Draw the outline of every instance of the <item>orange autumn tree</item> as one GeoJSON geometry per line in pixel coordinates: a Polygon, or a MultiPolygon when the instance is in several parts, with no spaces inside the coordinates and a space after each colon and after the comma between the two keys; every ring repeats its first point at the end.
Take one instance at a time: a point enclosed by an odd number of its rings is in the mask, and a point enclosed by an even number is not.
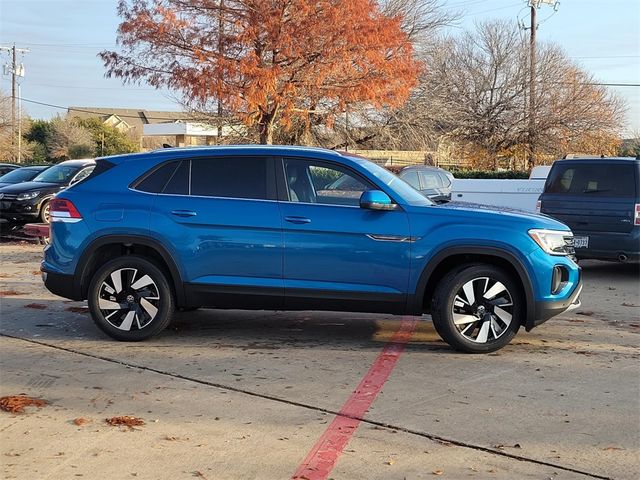
{"type": "Polygon", "coordinates": [[[145,82],[157,88],[168,88],[181,93],[187,105],[199,111],[212,110],[220,101],[226,110],[238,115],[247,125],[256,127],[261,143],[272,143],[274,128],[287,128],[297,116],[307,120],[310,113],[322,112],[329,120],[348,104],[362,104],[375,108],[398,106],[405,102],[416,81],[421,65],[414,57],[411,43],[401,28],[402,17],[385,17],[374,0],[121,0],[117,9],[122,19],[117,35],[119,51],[104,51],[100,53],[109,77],[119,77],[125,82],[145,82]]]}

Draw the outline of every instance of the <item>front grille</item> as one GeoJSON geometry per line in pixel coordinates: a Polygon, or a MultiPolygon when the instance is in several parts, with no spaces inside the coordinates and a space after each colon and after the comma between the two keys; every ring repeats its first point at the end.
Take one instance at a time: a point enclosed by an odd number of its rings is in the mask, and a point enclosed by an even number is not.
{"type": "Polygon", "coordinates": [[[16,194],[7,194],[5,193],[2,198],[1,200],[14,200],[16,199],[18,195],[16,194]]]}

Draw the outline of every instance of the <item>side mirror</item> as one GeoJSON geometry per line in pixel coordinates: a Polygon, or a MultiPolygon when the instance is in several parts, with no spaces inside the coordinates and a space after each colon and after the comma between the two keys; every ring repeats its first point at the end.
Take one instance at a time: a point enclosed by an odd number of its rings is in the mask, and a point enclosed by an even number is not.
{"type": "Polygon", "coordinates": [[[394,210],[398,208],[397,204],[393,203],[390,197],[382,191],[378,190],[369,190],[364,192],[363,192],[360,198],[360,207],[365,209],[376,210],[381,210],[385,211],[394,210]]]}

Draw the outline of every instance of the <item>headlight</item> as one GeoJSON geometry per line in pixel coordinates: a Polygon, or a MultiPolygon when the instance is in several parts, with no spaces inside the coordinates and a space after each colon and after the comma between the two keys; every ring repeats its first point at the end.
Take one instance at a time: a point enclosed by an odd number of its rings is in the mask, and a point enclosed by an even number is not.
{"type": "Polygon", "coordinates": [[[25,200],[29,200],[35,198],[40,195],[40,191],[31,191],[33,192],[28,192],[19,194],[16,198],[16,200],[20,201],[25,200]]]}
{"type": "Polygon", "coordinates": [[[575,253],[573,245],[573,233],[569,231],[550,230],[540,229],[533,229],[528,231],[529,236],[547,253],[551,255],[572,255],[575,253]]]}

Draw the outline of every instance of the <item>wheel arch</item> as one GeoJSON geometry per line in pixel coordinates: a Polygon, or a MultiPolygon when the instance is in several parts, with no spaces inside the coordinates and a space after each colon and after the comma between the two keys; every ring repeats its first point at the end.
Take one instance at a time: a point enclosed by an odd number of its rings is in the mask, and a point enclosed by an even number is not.
{"type": "Polygon", "coordinates": [[[494,265],[504,269],[513,275],[515,279],[519,280],[524,298],[526,316],[524,326],[527,330],[530,330],[529,320],[535,317],[535,305],[533,285],[530,277],[523,263],[516,255],[509,251],[498,247],[484,246],[455,246],[443,249],[433,256],[424,268],[420,276],[413,299],[413,303],[408,309],[416,313],[429,313],[432,299],[437,283],[445,274],[458,266],[469,263],[485,263],[494,265]]]}
{"type": "Polygon", "coordinates": [[[93,273],[106,261],[117,256],[132,254],[146,257],[152,259],[168,276],[169,283],[174,291],[177,306],[185,305],[185,296],[182,278],[177,265],[168,250],[158,241],[150,237],[126,235],[108,235],[93,240],[84,250],[78,262],[76,270],[78,274],[75,279],[75,289],[82,299],[86,299],[89,285],[93,273]]]}

